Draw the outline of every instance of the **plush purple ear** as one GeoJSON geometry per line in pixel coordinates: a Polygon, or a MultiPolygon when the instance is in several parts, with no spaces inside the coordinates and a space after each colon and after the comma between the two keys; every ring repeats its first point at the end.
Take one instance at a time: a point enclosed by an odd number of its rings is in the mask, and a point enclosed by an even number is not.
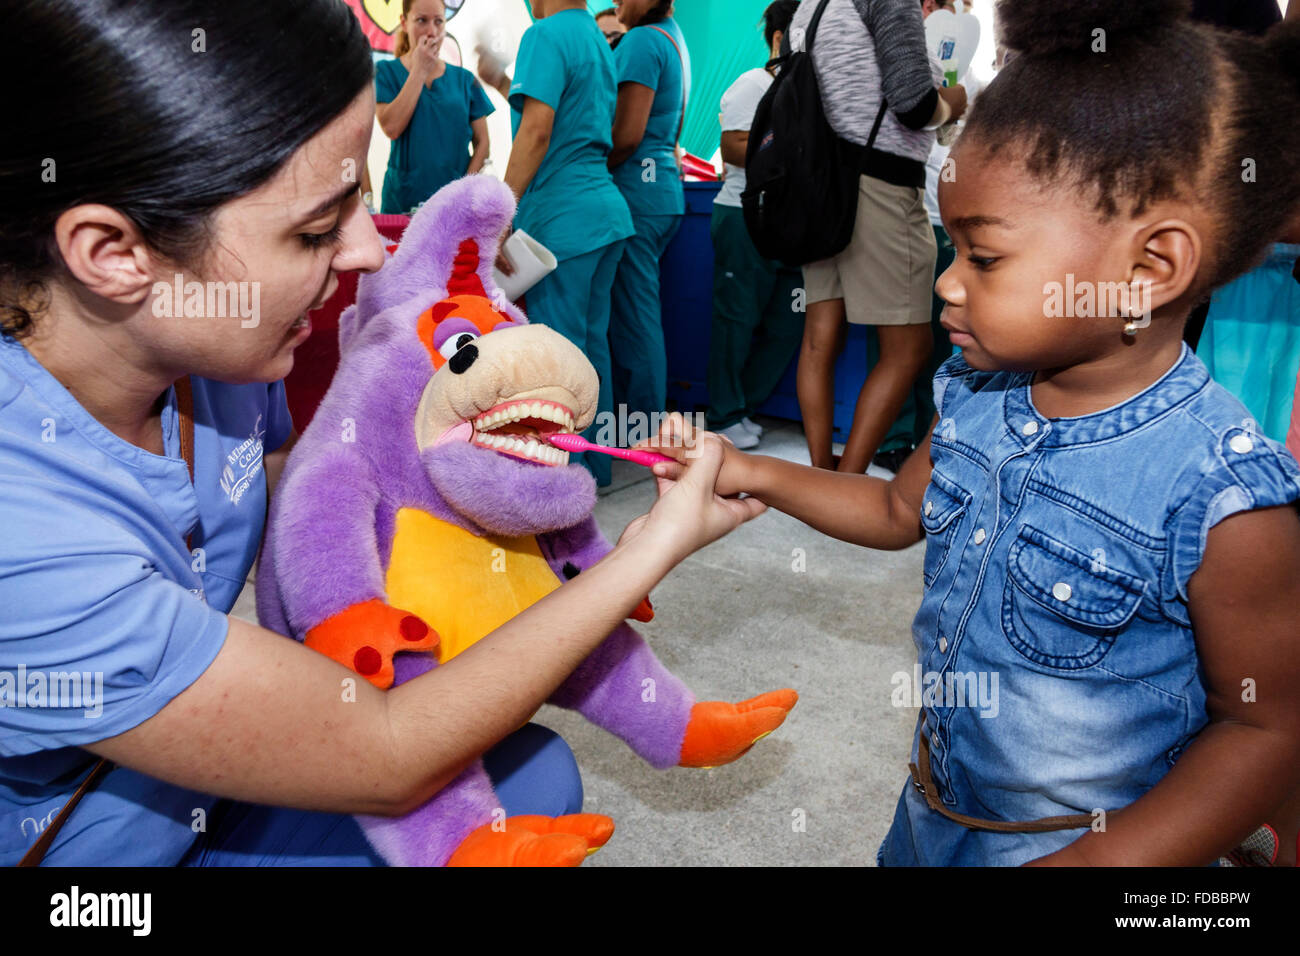
{"type": "Polygon", "coordinates": [[[463,241],[473,239],[480,253],[475,271],[486,294],[496,308],[517,321],[527,322],[522,312],[505,300],[492,275],[500,236],[513,219],[515,204],[513,193],[504,183],[488,175],[469,175],[447,184],[418,210],[403,234],[396,251],[379,272],[360,276],[357,303],[360,316],[373,316],[395,305],[410,304],[413,317],[447,296],[447,288],[463,241]]]}

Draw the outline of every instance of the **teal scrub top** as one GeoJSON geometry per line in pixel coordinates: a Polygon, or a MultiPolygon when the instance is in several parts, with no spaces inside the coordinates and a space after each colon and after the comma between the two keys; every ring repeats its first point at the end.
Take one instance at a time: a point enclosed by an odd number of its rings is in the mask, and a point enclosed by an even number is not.
{"type": "Polygon", "coordinates": [[[509,99],[512,110],[512,133],[517,134],[526,96],[551,106],[555,115],[548,149],[536,173],[520,201],[514,224],[542,243],[560,260],[588,253],[634,234],[628,207],[605,164],[612,145],[612,129],[616,97],[615,64],[605,39],[588,11],[570,8],[537,21],[522,37],[509,99]]]}
{"type": "MultiPolygon", "coordinates": [[[[281,446],[293,430],[282,383],[233,385],[192,377],[195,448],[194,482],[181,455],[174,388],[161,415],[167,456],[154,455],[118,437],[93,417],[21,344],[0,335],[0,521],[5,533],[0,557],[0,867],[14,865],[66,802],[97,759],[81,747],[127,731],[153,716],[197,679],[215,658],[227,638],[227,614],[243,587],[261,541],[267,499],[262,455],[281,446]]],[[[191,847],[216,799],[116,766],[79,804],[45,858],[52,865],[176,865],[191,847]]]]}
{"type": "Polygon", "coordinates": [[[644,136],[632,155],[612,171],[633,215],[671,215],[684,213],[684,196],[674,153],[689,81],[689,56],[681,30],[671,17],[659,23],[634,27],[623,36],[614,52],[618,83],[634,82],[653,89],[655,93],[644,136]]]}
{"type": "MultiPolygon", "coordinates": [[[[444,185],[465,175],[472,152],[472,122],[493,112],[494,108],[475,77],[467,70],[447,63],[443,75],[422,90],[407,128],[392,144],[382,192],[382,213],[406,213],[413,207],[427,200],[444,185]]],[[[376,103],[390,103],[397,97],[410,74],[398,59],[390,59],[375,64],[376,103]]]]}

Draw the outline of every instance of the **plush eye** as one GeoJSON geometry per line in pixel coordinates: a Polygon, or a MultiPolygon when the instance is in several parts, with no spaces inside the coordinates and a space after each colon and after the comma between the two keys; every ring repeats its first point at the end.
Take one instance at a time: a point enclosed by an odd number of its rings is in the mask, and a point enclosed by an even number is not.
{"type": "Polygon", "coordinates": [[[462,348],[479,337],[477,333],[474,333],[465,331],[456,333],[451,336],[440,346],[439,351],[444,358],[449,359],[462,348]]]}

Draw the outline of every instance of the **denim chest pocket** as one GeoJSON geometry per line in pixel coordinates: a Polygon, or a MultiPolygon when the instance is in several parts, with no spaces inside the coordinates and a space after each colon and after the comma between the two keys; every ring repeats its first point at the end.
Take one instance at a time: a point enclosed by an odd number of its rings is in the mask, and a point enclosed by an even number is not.
{"type": "Polygon", "coordinates": [[[951,551],[952,543],[961,519],[969,507],[971,495],[935,469],[923,500],[921,511],[921,522],[927,536],[923,573],[924,585],[929,588],[943,568],[951,551]]]}
{"type": "Polygon", "coordinates": [[[1075,670],[1093,666],[1106,657],[1119,631],[1135,616],[1148,585],[1140,578],[1110,566],[1029,525],[1023,525],[1010,549],[1002,606],[1002,623],[1005,637],[1016,651],[1033,663],[1061,670],[1075,670]]]}

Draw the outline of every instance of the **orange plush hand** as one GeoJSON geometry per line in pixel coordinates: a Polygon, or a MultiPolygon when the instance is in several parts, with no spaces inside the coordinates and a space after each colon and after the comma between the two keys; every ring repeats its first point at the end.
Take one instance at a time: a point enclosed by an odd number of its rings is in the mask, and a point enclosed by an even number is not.
{"type": "Polygon", "coordinates": [[[706,768],[731,762],[745,753],[759,740],[778,728],[798,700],[798,694],[790,688],[766,693],[736,704],[716,701],[696,703],[692,709],[681,752],[680,766],[706,768]]]}
{"type": "Polygon", "coordinates": [[[308,631],[305,640],[306,645],[340,663],[364,677],[380,689],[388,689],[394,681],[393,654],[399,651],[433,651],[439,643],[438,634],[416,615],[387,605],[378,599],[372,599],[344,609],[308,631]]]}
{"type": "Polygon", "coordinates": [[[595,814],[574,814],[554,818],[535,815],[510,817],[497,824],[486,824],[473,831],[461,844],[448,861],[447,866],[577,866],[608,841],[614,830],[614,823],[609,817],[595,814]]]}

